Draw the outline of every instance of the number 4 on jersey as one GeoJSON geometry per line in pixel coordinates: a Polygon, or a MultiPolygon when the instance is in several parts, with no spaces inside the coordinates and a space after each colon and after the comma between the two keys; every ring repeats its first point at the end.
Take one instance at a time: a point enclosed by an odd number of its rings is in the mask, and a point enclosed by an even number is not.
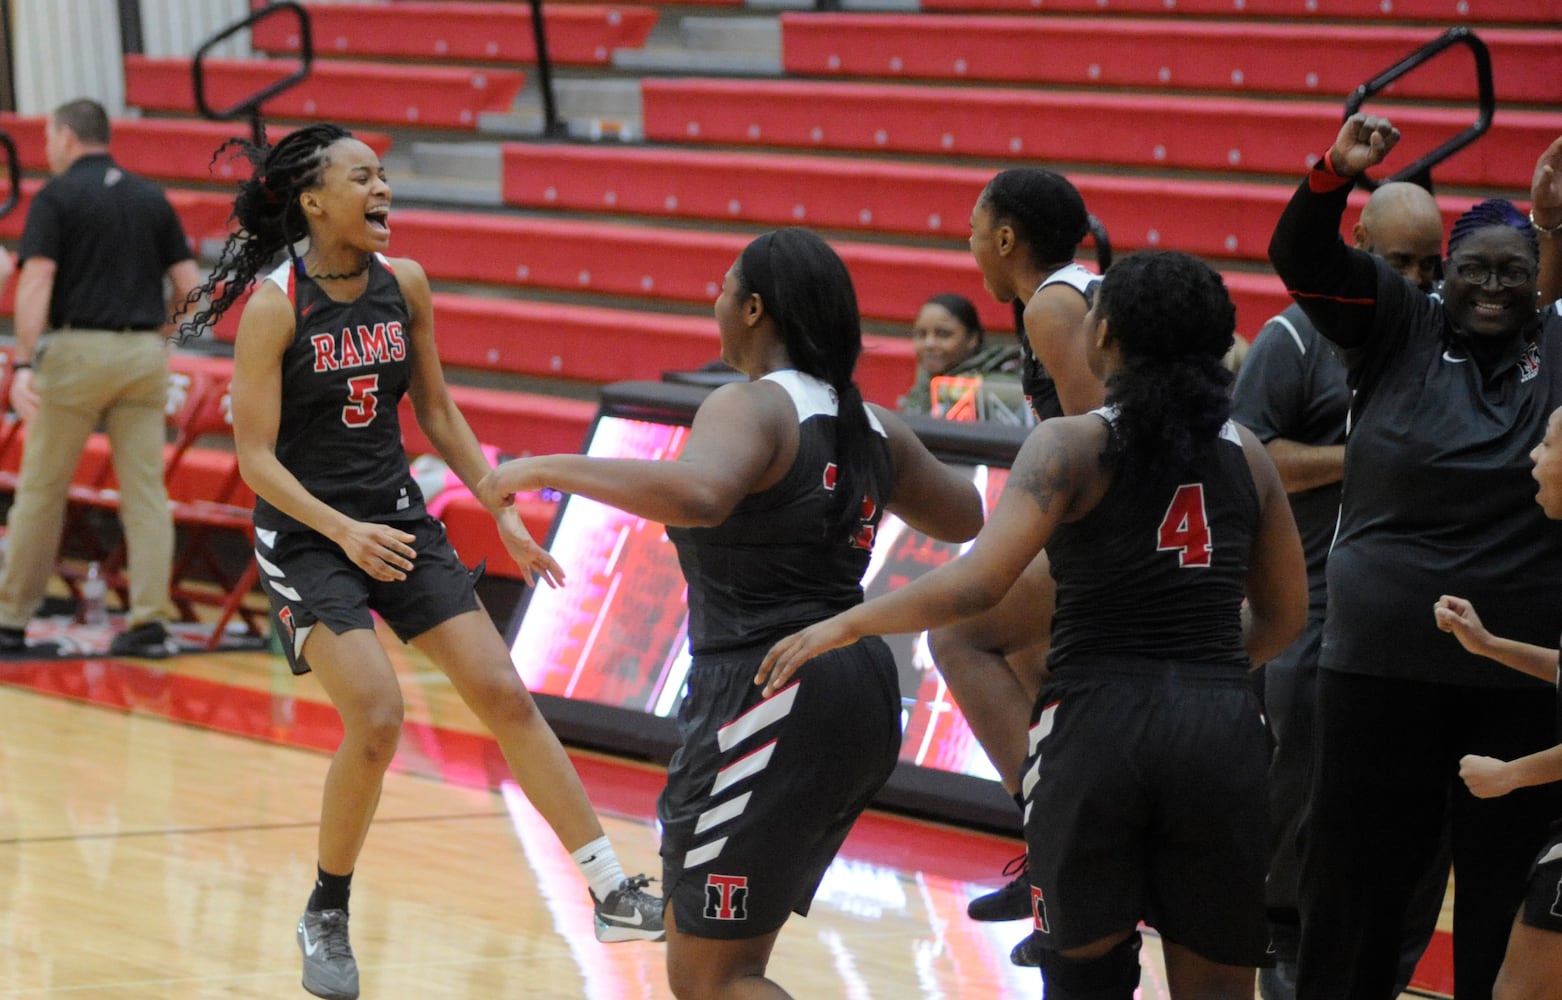
{"type": "Polygon", "coordinates": [[[1179,554],[1179,566],[1184,567],[1207,567],[1211,565],[1211,539],[1201,483],[1179,485],[1158,528],[1158,551],[1176,550],[1179,554]]]}

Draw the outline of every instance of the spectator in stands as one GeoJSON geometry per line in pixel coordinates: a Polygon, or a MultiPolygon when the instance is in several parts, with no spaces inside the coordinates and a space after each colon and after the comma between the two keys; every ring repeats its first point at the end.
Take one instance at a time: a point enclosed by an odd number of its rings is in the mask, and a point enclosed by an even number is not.
{"type": "Polygon", "coordinates": [[[82,98],[56,108],[45,125],[46,152],[53,177],[34,198],[23,230],[15,314],[16,351],[10,403],[28,427],[17,489],[8,520],[8,557],[0,579],[0,654],[25,653],[27,624],[39,607],[57,563],[68,489],[90,433],[101,423],[108,437],[119,485],[120,518],[127,544],[129,589],[128,628],[111,641],[112,654],[161,658],[175,649],[166,630],[174,536],[163,473],[168,366],[163,333],[200,278],[179,219],[159,187],[119,167],[109,152],[110,122],[102,105],[82,98]]]}
{"type": "Polygon", "coordinates": [[[963,296],[953,293],[942,293],[932,297],[921,307],[913,325],[912,341],[917,355],[917,368],[914,384],[897,405],[901,412],[928,414],[933,408],[929,382],[935,377],[949,375],[1000,376],[1017,385],[1021,351],[1016,344],[985,343],[985,334],[975,306],[963,296]]]}
{"type": "MultiPolygon", "coordinates": [[[[1075,260],[1081,243],[1091,231],[1091,218],[1077,189],[1063,176],[1043,169],[1023,168],[1001,171],[985,187],[972,210],[970,246],[988,291],[999,301],[1017,303],[1025,358],[1021,377],[1037,420],[1084,413],[1102,404],[1105,390],[1087,360],[1087,332],[1082,328],[1091,287],[1100,278],[1075,260]]],[[[1019,802],[1021,764],[1026,756],[1028,711],[1044,679],[1054,587],[1044,552],[1015,582],[1015,593],[987,613],[931,631],[928,646],[951,693],[1009,793],[1019,802]]],[[[1018,920],[1031,915],[1030,888],[1022,855],[1004,871],[1014,876],[1004,887],[971,901],[968,912],[976,920],[1018,920]]]]}
{"type": "MultiPolygon", "coordinates": [[[[1493,991],[1496,1000],[1562,1000],[1562,821],[1559,817],[1530,870],[1528,893],[1511,929],[1506,954],[1493,991]]],[[[1485,628],[1473,605],[1461,598],[1443,594],[1433,611],[1438,628],[1453,634],[1467,651],[1490,659],[1556,687],[1558,683],[1558,648],[1523,643],[1492,635],[1485,628]]],[[[1460,760],[1460,774],[1472,794],[1482,799],[1506,795],[1518,789],[1562,781],[1562,744],[1530,755],[1507,761],[1487,756],[1467,755],[1460,760]]],[[[1530,453],[1539,490],[1537,500],[1549,518],[1562,518],[1562,408],[1551,412],[1544,440],[1530,453]]],[[[1562,736],[1562,699],[1558,699],[1558,733],[1562,736]]]]}
{"type": "MultiPolygon", "coordinates": [[[[294,131],[269,148],[231,140],[255,165],[233,204],[237,229],[201,292],[214,297],[184,328],[192,336],[217,319],[276,257],[245,307],[238,330],[232,390],[233,430],[241,473],[256,495],[257,553],[279,633],[294,674],[312,670],[342,718],[345,733],[326,778],[316,884],[297,928],[307,990],[322,997],[357,997],[358,973],[347,931],[350,884],[400,733],[403,704],[396,671],[376,636],[372,611],[444,671],[461,697],[494,736],[515,779],[580,867],[595,905],[596,936],[603,941],[662,938],[661,900],[644,892],[644,876],[626,877],[571,763],[513,668],[507,648],[474,592],[474,576],[458,560],[440,524],[429,516],[408,466],[398,419],[398,402],[409,394],[421,428],[463,482],[474,488],[491,467],[448,391],[437,354],[428,279],[415,260],[388,258],[390,189],[374,150],[336,125],[317,124],[294,131]]],[[[492,506],[501,537],[529,581],[560,582],[560,567],[528,534],[513,507],[492,506]]]]}
{"type": "Polygon", "coordinates": [[[793,911],[807,915],[814,893],[853,822],[889,777],[899,755],[901,699],[896,663],[883,640],[868,638],[802,672],[794,684],[767,701],[753,681],[768,644],[789,632],[859,602],[878,524],[887,509],[934,538],[964,542],[981,526],[981,502],[972,484],[935,460],[898,416],[864,403],[852,375],[862,344],[855,293],[846,267],[826,243],[805,229],[767,232],[748,245],[726,275],[715,308],[724,358],[750,379],[716,388],[701,405],[677,461],[611,460],[569,454],[521,459],[501,465],[478,489],[485,502],[497,503],[519,491],[548,487],[591,498],[667,525],[689,584],[691,669],[679,717],[683,740],[659,800],[668,918],[668,976],[678,998],[786,996],[765,974],[779,932],[793,911]]]}
{"type": "Polygon", "coordinates": [[[1232,343],[1235,311],[1218,273],[1189,255],[1155,250],[1129,255],[1106,272],[1088,318],[1092,367],[1105,378],[1107,407],[1045,422],[1025,442],[997,507],[967,553],[895,591],[779,641],[765,658],[758,677],[772,694],[815,657],[861,637],[947,624],[994,606],[1046,545],[1057,586],[1049,678],[1032,707],[1024,783],[1034,936],[1047,997],[1130,1000],[1140,980],[1137,926],[1142,919],[1162,932],[1171,996],[1252,1000],[1255,967],[1264,962],[1263,886],[1267,857],[1269,740],[1248,672],[1288,645],[1303,625],[1306,603],[1305,560],[1277,472],[1258,439],[1229,420],[1231,375],[1219,361],[1232,343]]]}
{"type": "MultiPolygon", "coordinates": [[[[1314,764],[1302,843],[1299,899],[1302,923],[1297,988],[1302,1000],[1382,1000],[1395,986],[1409,903],[1437,854],[1445,823],[1452,822],[1455,992],[1462,1000],[1489,998],[1513,916],[1524,895],[1526,868],[1545,838],[1547,820],[1562,810],[1557,790],[1530,788],[1496,799],[1474,799],[1458,784],[1455,761],[1468,754],[1510,759],[1534,753],[1554,742],[1554,695],[1541,684],[1466,652],[1428,627],[1425,610],[1451,589],[1466,595],[1493,616],[1494,631],[1537,646],[1555,640],[1556,595],[1562,591],[1562,528],[1536,508],[1527,453],[1542,437],[1547,415],[1562,402],[1562,316],[1535,308],[1539,275],[1559,257],[1547,236],[1544,262],[1533,226],[1506,200],[1483,201],[1459,218],[1450,234],[1441,298],[1429,297],[1385,261],[1344,244],[1338,231],[1353,178],[1384,160],[1400,136],[1388,120],[1359,113],[1350,117],[1283,212],[1269,249],[1275,268],[1318,331],[1344,350],[1353,396],[1339,528],[1327,565],[1328,602],[1317,681],[1314,764]]],[[[1536,172],[1533,215],[1543,224],[1562,222],[1562,194],[1536,172]]],[[[1541,162],[1562,163],[1562,141],[1541,162]]]]}
{"type": "MultiPolygon", "coordinates": [[[[1350,395],[1345,368],[1332,346],[1322,339],[1299,305],[1293,304],[1261,328],[1235,382],[1233,417],[1253,431],[1265,445],[1280,472],[1306,551],[1310,600],[1307,624],[1297,642],[1262,668],[1266,712],[1276,744],[1270,775],[1274,846],[1266,897],[1276,955],[1275,965],[1259,973],[1263,1000],[1294,1000],[1300,918],[1297,905],[1298,828],[1311,771],[1313,700],[1325,609],[1325,566],[1338,518],[1350,395]]],[[[1385,259],[1393,269],[1424,292],[1431,292],[1442,261],[1442,218],[1435,199],[1421,186],[1400,182],[1383,184],[1372,194],[1353,230],[1354,246],[1385,259]]],[[[1445,855],[1430,867],[1409,925],[1395,995],[1404,990],[1437,924],[1449,867],[1445,855]]]]}

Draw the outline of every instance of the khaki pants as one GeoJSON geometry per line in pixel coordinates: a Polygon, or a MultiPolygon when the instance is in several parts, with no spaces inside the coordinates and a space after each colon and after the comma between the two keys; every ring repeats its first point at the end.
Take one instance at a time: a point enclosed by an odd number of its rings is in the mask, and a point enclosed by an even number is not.
{"type": "Polygon", "coordinates": [[[0,576],[0,627],[24,628],[42,601],[57,562],[69,487],[89,436],[101,422],[108,436],[120,492],[120,519],[127,545],[131,627],[168,618],[174,535],[164,478],[165,406],[168,376],[167,353],[162,336],[155,331],[130,333],[76,329],[51,333],[35,361],[34,382],[41,405],[27,432],[16,495],[8,517],[7,560],[0,576]]]}

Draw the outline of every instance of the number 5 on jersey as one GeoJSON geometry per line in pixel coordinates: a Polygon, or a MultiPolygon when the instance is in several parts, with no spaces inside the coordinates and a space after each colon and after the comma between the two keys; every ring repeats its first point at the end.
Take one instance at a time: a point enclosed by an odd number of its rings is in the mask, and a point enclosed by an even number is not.
{"type": "Polygon", "coordinates": [[[348,403],[343,406],[342,421],[349,427],[362,427],[372,423],[376,414],[378,401],[377,396],[379,375],[377,373],[351,377],[347,383],[349,391],[348,403]]]}
{"type": "Polygon", "coordinates": [[[1178,551],[1180,567],[1207,567],[1211,565],[1211,540],[1201,482],[1178,487],[1159,526],[1157,551],[1178,551]]]}

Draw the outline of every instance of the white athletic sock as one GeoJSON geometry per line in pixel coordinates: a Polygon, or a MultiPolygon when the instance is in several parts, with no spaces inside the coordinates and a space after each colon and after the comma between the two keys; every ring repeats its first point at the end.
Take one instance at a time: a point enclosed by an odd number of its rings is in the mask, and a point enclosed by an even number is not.
{"type": "Polygon", "coordinates": [[[608,838],[604,835],[574,851],[571,855],[599,901],[604,899],[612,892],[618,889],[625,876],[620,862],[608,838]]]}

